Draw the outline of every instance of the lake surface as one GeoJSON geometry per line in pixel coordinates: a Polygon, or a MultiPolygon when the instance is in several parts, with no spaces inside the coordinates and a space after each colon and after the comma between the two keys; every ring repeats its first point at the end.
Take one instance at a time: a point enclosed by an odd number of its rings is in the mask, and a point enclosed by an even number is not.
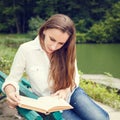
{"type": "Polygon", "coordinates": [[[80,70],[85,74],[104,74],[104,72],[106,72],[112,74],[114,78],[115,77],[120,78],[120,44],[77,44],[77,56],[78,66],[79,70],[80,70]]]}

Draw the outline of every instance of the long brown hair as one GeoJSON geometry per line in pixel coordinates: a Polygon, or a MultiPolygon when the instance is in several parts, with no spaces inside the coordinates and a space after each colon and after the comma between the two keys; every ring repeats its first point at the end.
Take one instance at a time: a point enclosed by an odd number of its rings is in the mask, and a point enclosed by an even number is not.
{"type": "Polygon", "coordinates": [[[68,16],[62,14],[58,14],[51,16],[41,27],[39,31],[39,39],[42,40],[41,43],[43,42],[44,38],[43,30],[51,29],[55,28],[61,30],[63,32],[64,32],[68,33],[69,37],[66,43],[58,50],[57,49],[54,53],[53,52],[50,60],[50,64],[51,62],[49,77],[51,81],[52,79],[54,84],[53,86],[53,90],[56,91],[60,89],[64,89],[68,87],[72,87],[74,85],[75,71],[75,65],[76,51],[76,47],[75,43],[76,39],[76,32],[75,27],[73,22],[68,16]]]}

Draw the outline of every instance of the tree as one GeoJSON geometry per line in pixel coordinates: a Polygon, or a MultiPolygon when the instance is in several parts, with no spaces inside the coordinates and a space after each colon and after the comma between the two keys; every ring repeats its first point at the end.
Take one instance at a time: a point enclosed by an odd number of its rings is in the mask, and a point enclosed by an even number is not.
{"type": "Polygon", "coordinates": [[[108,40],[111,42],[120,42],[120,35],[119,37],[120,29],[120,11],[119,13],[120,9],[120,0],[119,2],[113,5],[112,9],[108,12],[107,13],[105,17],[106,18],[105,23],[106,28],[106,32],[109,36],[108,35],[108,40]]]}
{"type": "Polygon", "coordinates": [[[43,22],[45,21],[38,16],[34,17],[35,18],[32,17],[29,21],[29,29],[28,33],[32,38],[36,38],[35,37],[38,33],[38,31],[41,25],[43,24],[43,22]]]}
{"type": "Polygon", "coordinates": [[[1,0],[0,3],[0,8],[3,8],[1,9],[0,10],[2,18],[0,18],[0,30],[2,30],[8,32],[13,32],[22,33],[26,31],[27,24],[28,24],[27,22],[30,17],[31,17],[32,13],[32,11],[31,13],[33,7],[31,6],[34,6],[34,1],[32,0],[20,0],[22,1],[11,0],[7,1],[9,0],[1,0]]]}
{"type": "Polygon", "coordinates": [[[58,7],[57,2],[59,0],[43,0],[45,1],[40,0],[36,0],[36,6],[34,10],[34,12],[36,15],[37,17],[37,14],[40,18],[45,19],[46,19],[52,15],[56,13],[57,13],[56,8],[57,5],[58,7]]]}
{"type": "Polygon", "coordinates": [[[104,43],[111,43],[120,42],[120,35],[119,37],[120,29],[120,9],[119,5],[120,7],[120,2],[117,2],[119,3],[115,3],[112,7],[111,10],[107,11],[105,15],[103,20],[97,23],[93,23],[95,24],[90,28],[86,34],[87,38],[86,36],[88,42],[104,43]]]}

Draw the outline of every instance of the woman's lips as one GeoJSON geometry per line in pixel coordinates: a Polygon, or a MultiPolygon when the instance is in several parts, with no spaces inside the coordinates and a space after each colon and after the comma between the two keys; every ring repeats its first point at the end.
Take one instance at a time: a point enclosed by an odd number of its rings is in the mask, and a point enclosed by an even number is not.
{"type": "Polygon", "coordinates": [[[48,46],[48,51],[52,53],[54,51],[52,50],[51,50],[48,46]]]}

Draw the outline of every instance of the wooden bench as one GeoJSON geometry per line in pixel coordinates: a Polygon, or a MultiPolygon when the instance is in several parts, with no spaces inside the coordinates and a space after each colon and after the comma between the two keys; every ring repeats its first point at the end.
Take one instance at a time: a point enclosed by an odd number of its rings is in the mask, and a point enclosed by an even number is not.
{"type": "MultiPolygon", "coordinates": [[[[42,119],[47,120],[63,120],[61,113],[58,111],[59,112],[54,112],[48,115],[40,114],[39,114],[35,111],[25,109],[18,107],[17,106],[18,113],[27,120],[44,120],[42,119]]],[[[38,96],[34,94],[33,93],[31,90],[31,86],[29,82],[29,81],[24,78],[23,77],[19,83],[20,89],[20,94],[36,99],[38,98],[38,96]]],[[[3,84],[5,79],[7,76],[6,74],[0,71],[0,93],[1,95],[0,100],[6,97],[4,93],[3,94],[1,87],[2,89],[2,84],[3,84]]]]}

